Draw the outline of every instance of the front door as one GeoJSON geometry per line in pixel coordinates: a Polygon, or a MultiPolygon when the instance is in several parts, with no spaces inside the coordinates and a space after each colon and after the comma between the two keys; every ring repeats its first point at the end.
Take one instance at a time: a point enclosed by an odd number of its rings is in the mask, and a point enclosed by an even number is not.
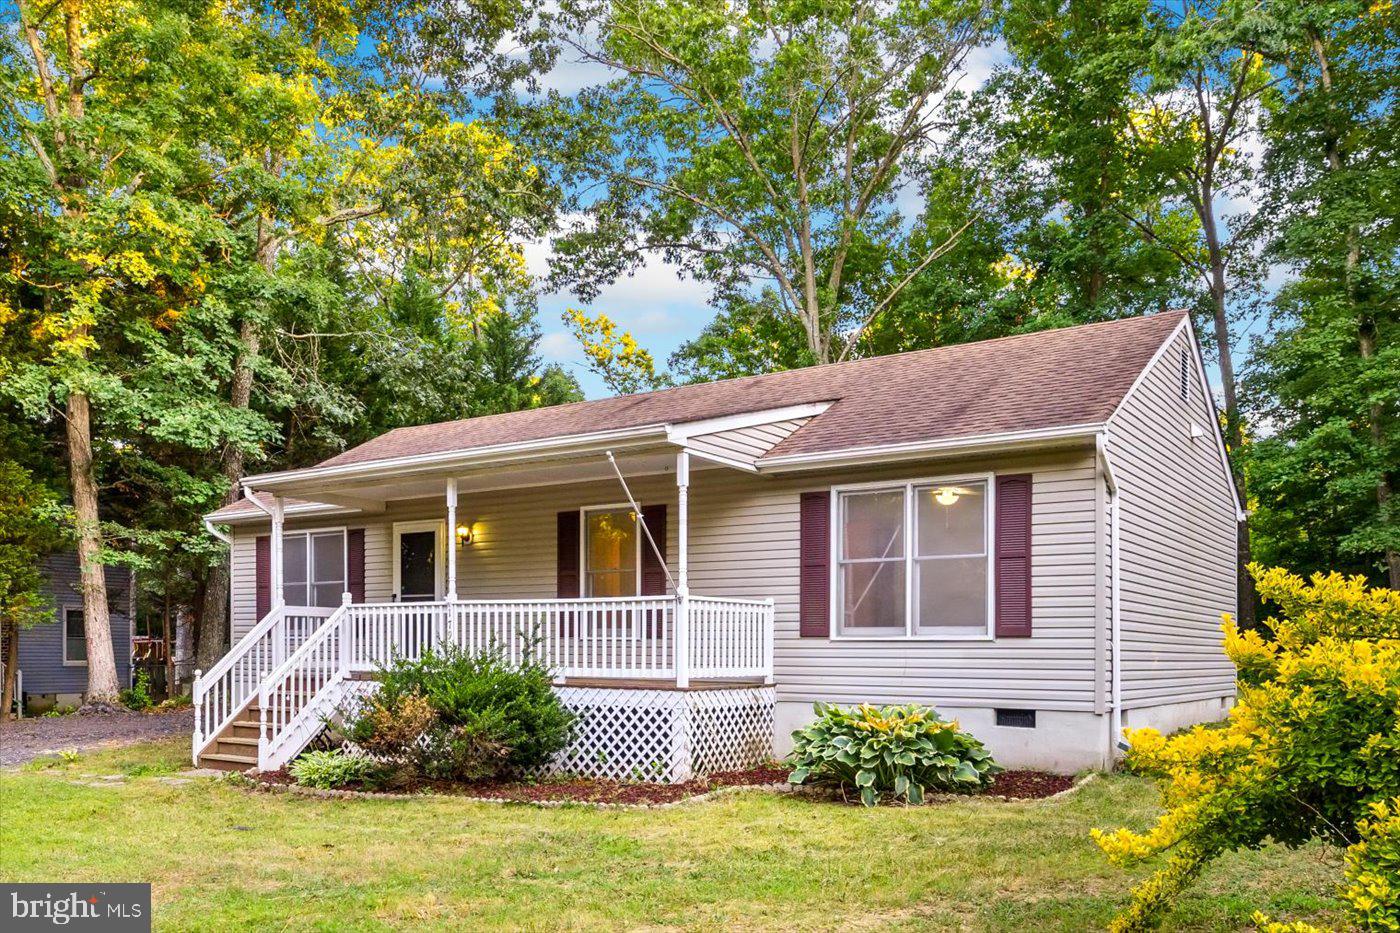
{"type": "Polygon", "coordinates": [[[440,595],[440,579],[438,531],[432,527],[396,529],[398,570],[398,599],[403,602],[420,602],[437,600],[440,595]]]}

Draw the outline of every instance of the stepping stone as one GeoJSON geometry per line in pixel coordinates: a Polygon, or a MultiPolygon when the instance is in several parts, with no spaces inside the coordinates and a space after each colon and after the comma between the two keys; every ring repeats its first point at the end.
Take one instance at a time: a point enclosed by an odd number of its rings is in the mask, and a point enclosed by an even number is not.
{"type": "Polygon", "coordinates": [[[116,774],[118,775],[102,775],[100,780],[120,782],[126,779],[124,775],[116,774]]]}
{"type": "Polygon", "coordinates": [[[168,786],[182,786],[193,782],[190,779],[174,777],[158,777],[157,781],[168,786]]]}
{"type": "Polygon", "coordinates": [[[176,777],[187,778],[196,778],[219,777],[225,776],[228,772],[221,771],[216,769],[198,768],[194,768],[181,771],[176,773],[176,777]]]}

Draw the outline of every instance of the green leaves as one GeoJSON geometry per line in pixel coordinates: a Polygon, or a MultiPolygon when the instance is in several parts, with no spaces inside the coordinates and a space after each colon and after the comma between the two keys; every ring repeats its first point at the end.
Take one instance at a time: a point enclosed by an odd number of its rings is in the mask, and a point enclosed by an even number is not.
{"type": "Polygon", "coordinates": [[[949,791],[972,791],[986,784],[999,769],[979,741],[950,723],[943,722],[932,709],[915,705],[876,708],[866,705],[850,708],[816,704],[817,720],[794,733],[793,771],[790,779],[795,783],[831,784],[858,794],[863,804],[873,806],[884,797],[913,804],[922,803],[926,787],[949,791]]]}

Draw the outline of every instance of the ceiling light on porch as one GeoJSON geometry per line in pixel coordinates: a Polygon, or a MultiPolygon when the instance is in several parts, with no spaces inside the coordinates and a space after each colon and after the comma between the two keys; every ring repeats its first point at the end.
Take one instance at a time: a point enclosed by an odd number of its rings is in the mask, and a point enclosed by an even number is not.
{"type": "Polygon", "coordinates": [[[954,487],[941,487],[934,490],[933,496],[935,501],[942,506],[951,506],[959,500],[962,491],[954,487]]]}

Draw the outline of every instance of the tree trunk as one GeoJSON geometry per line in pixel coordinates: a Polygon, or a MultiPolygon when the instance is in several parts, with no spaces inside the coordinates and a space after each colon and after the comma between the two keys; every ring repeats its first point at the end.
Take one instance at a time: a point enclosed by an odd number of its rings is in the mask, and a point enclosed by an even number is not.
{"type": "MultiPolygon", "coordinates": [[[[1375,320],[1371,315],[1363,313],[1359,327],[1359,352],[1363,360],[1372,360],[1377,354],[1377,329],[1375,320]]],[[[1370,406],[1369,411],[1370,432],[1372,443],[1378,451],[1385,448],[1383,425],[1385,414],[1383,406],[1378,403],[1370,406]]],[[[1383,516],[1387,513],[1393,490],[1386,465],[1382,462],[1377,480],[1376,497],[1379,511],[1383,516]]],[[[1385,552],[1389,588],[1400,591],[1400,553],[1389,547],[1385,552]]]]}
{"type": "Polygon", "coordinates": [[[15,700],[15,691],[17,678],[19,627],[14,620],[10,619],[3,622],[3,633],[0,633],[0,642],[3,642],[4,650],[3,666],[4,670],[3,684],[0,688],[0,724],[10,719],[10,710],[15,700]]]}
{"type": "MultiPolygon", "coordinates": [[[[222,655],[229,626],[229,593],[230,581],[229,556],[225,555],[224,559],[210,567],[205,583],[200,614],[197,653],[198,669],[208,670],[222,655]]],[[[253,364],[260,351],[260,335],[255,321],[246,315],[240,325],[239,336],[241,347],[235,366],[230,392],[230,405],[236,409],[248,409],[254,380],[253,364]]],[[[243,451],[237,444],[225,445],[222,457],[222,470],[228,486],[224,500],[225,506],[240,499],[245,463],[243,451]]],[[[265,256],[266,248],[259,246],[259,261],[265,268],[273,261],[265,256]]]]}
{"type": "Polygon", "coordinates": [[[191,682],[195,668],[195,635],[192,615],[187,607],[177,606],[175,613],[175,669],[177,680],[182,684],[191,682]]]}
{"type": "MultiPolygon", "coordinates": [[[[1226,262],[1213,212],[1213,191],[1208,187],[1202,190],[1200,218],[1205,235],[1211,266],[1210,288],[1214,334],[1226,411],[1225,435],[1232,454],[1230,464],[1238,495],[1242,504],[1247,502],[1246,480],[1240,459],[1243,449],[1243,438],[1226,305],[1227,287],[1226,262]]],[[[1255,583],[1248,569],[1252,556],[1248,517],[1240,519],[1237,530],[1237,615],[1240,625],[1245,628],[1254,628],[1256,598],[1255,583]]]]}
{"type": "Polygon", "coordinates": [[[176,675],[173,651],[169,589],[169,581],[167,577],[166,584],[166,591],[163,602],[162,621],[162,634],[164,654],[166,699],[171,699],[181,693],[176,675]]]}
{"type": "Polygon", "coordinates": [[[119,686],[112,641],[104,567],[101,556],[102,542],[97,489],[92,455],[90,402],[85,393],[71,390],[67,402],[66,431],[73,502],[78,537],[77,541],[87,654],[88,684],[85,706],[115,706],[118,700],[119,686]]]}

